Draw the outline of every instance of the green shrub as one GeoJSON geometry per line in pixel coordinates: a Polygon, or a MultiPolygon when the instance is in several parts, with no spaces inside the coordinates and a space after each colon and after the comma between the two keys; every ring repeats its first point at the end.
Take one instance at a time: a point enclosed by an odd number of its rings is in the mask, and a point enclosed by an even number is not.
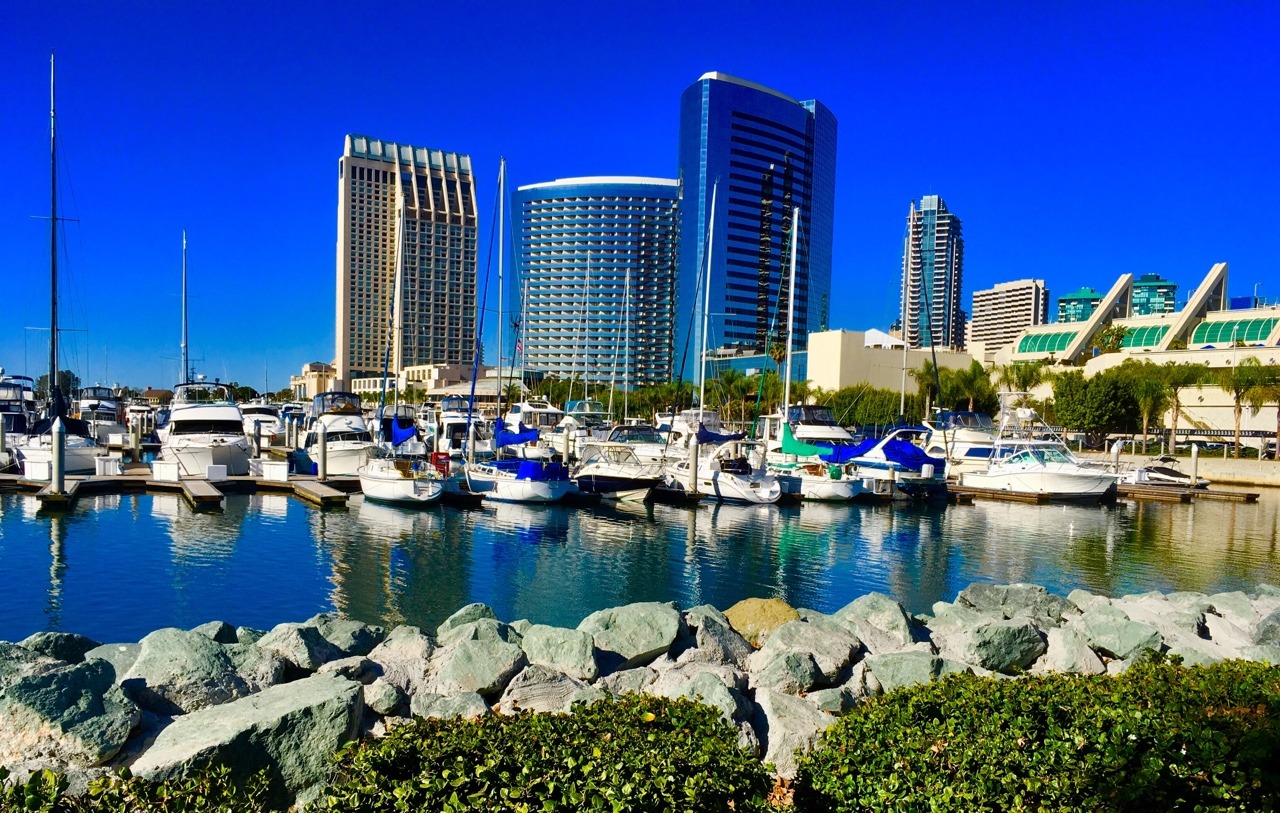
{"type": "Polygon", "coordinates": [[[571,715],[521,713],[513,716],[491,716],[475,721],[420,720],[395,728],[382,740],[347,747],[340,755],[338,775],[317,807],[345,811],[727,811],[765,810],[771,779],[759,761],[736,745],[736,732],[712,709],[689,701],[630,695],[617,701],[604,700],[589,706],[576,705],[571,715]]]}
{"type": "Polygon", "coordinates": [[[1275,809],[1280,793],[1280,669],[1255,663],[1229,662],[1208,667],[1184,668],[1166,663],[1139,663],[1118,677],[1050,675],[1000,681],[960,675],[865,702],[827,731],[819,748],[802,758],[796,780],[795,805],[801,811],[1086,811],[1262,811],[1275,809]]]}
{"type": "Polygon", "coordinates": [[[127,772],[90,782],[87,794],[68,796],[66,779],[49,770],[33,773],[25,783],[9,783],[9,772],[0,766],[0,813],[23,811],[30,813],[80,813],[85,810],[100,813],[262,813],[270,809],[266,804],[268,780],[265,772],[259,773],[247,782],[236,784],[228,767],[216,766],[193,771],[181,778],[156,783],[130,776],[127,772]]]}

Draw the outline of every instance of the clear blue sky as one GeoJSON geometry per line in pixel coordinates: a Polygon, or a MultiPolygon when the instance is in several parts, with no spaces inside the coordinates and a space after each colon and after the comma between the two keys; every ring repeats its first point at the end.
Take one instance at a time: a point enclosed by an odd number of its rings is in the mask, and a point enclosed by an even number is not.
{"type": "Polygon", "coordinates": [[[64,323],[64,358],[85,380],[169,387],[178,375],[181,229],[189,230],[191,353],[202,373],[278,390],[305,361],[333,359],[337,162],[347,132],[471,154],[478,177],[484,255],[500,154],[508,157],[511,185],[596,173],[675,177],[679,93],[707,70],[727,72],[830,107],[840,121],[831,326],[887,328],[897,310],[903,228],[910,200],[938,193],[963,221],[966,244],[965,308],[973,290],[1015,278],[1044,277],[1055,297],[1081,286],[1106,287],[1122,272],[1157,272],[1189,287],[1216,261],[1230,262],[1231,293],[1280,296],[1280,226],[1267,201],[1276,199],[1280,8],[1272,3],[602,3],[16,2],[0,7],[0,95],[6,136],[0,170],[0,270],[6,306],[0,319],[0,367],[37,376],[47,367],[47,333],[25,329],[48,325],[48,225],[48,145],[48,60],[57,51],[63,214],[80,220],[67,228],[64,323]]]}

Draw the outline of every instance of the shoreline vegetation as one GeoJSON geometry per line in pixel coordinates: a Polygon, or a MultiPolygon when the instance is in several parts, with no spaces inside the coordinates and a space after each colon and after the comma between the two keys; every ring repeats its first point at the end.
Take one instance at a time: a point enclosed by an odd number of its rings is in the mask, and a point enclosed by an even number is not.
{"type": "Polygon", "coordinates": [[[1264,584],[1249,593],[1155,593],[1109,598],[1078,590],[1063,598],[1034,585],[973,585],[918,617],[884,594],[868,593],[831,615],[792,607],[777,599],[749,599],[725,610],[648,602],[598,611],[572,629],[499,620],[485,604],[467,605],[430,632],[409,625],[386,629],[326,614],[262,632],[215,621],[192,630],[161,629],[134,643],[104,645],[73,634],[45,632],[0,647],[0,810],[384,810],[645,810],[1138,809],[1268,810],[1280,800],[1280,589],[1264,584]]]}

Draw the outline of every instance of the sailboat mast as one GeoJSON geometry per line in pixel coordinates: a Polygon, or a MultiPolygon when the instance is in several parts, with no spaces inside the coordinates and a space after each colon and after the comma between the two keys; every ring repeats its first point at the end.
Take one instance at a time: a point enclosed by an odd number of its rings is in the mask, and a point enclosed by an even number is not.
{"type": "Polygon", "coordinates": [[[498,419],[504,421],[501,411],[503,397],[502,388],[502,361],[504,330],[503,319],[503,266],[505,235],[505,157],[500,159],[500,167],[498,188],[499,200],[498,227],[498,330],[497,353],[497,408],[499,412],[498,419]]]}
{"type": "Polygon", "coordinates": [[[699,362],[699,378],[700,382],[699,399],[699,422],[702,423],[705,406],[706,366],[707,337],[709,322],[709,304],[710,300],[711,264],[714,229],[715,206],[718,184],[718,179],[713,186],[711,203],[706,254],[706,284],[704,294],[704,308],[701,341],[702,346],[699,362]]]}
{"type": "Polygon", "coordinates": [[[624,424],[629,420],[629,397],[631,352],[630,337],[630,271],[628,267],[624,281],[624,335],[623,346],[624,350],[623,361],[623,390],[624,424]]]}
{"type": "Polygon", "coordinates": [[[50,56],[50,135],[51,157],[51,300],[50,337],[50,363],[48,385],[49,400],[47,410],[50,417],[61,417],[63,409],[62,401],[57,379],[58,367],[58,326],[57,221],[56,138],[55,89],[55,69],[54,54],[50,56]]]}
{"type": "Polygon", "coordinates": [[[900,320],[900,337],[903,343],[903,350],[900,395],[900,416],[905,416],[905,402],[908,356],[908,330],[907,326],[908,304],[908,276],[910,272],[910,229],[914,216],[915,209],[913,200],[910,207],[908,221],[904,236],[903,270],[902,293],[900,320]]]}
{"type": "Polygon", "coordinates": [[[181,308],[181,343],[180,352],[182,368],[179,382],[188,382],[191,377],[189,362],[189,343],[187,309],[187,235],[184,228],[183,233],[182,275],[181,308]]]}
{"type": "Polygon", "coordinates": [[[790,269],[790,278],[788,294],[788,315],[786,347],[786,366],[783,403],[781,413],[781,421],[786,423],[788,409],[790,405],[790,394],[792,375],[792,335],[794,323],[794,310],[796,275],[800,220],[800,208],[795,206],[792,222],[790,269]]]}

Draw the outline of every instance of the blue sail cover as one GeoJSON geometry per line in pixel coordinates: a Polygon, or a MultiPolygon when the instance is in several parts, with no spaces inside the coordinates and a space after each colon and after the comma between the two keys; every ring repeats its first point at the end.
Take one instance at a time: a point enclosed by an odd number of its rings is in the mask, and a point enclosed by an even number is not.
{"type": "Polygon", "coordinates": [[[866,450],[859,451],[864,444],[857,446],[845,444],[837,445],[825,443],[821,441],[815,441],[811,444],[824,450],[817,455],[822,461],[835,464],[842,464],[850,462],[866,450]]]}
{"type": "Polygon", "coordinates": [[[748,433],[744,432],[724,434],[716,433],[706,429],[704,425],[700,424],[697,433],[697,439],[700,444],[717,444],[744,439],[748,433]]]}
{"type": "Polygon", "coordinates": [[[401,444],[416,437],[416,430],[413,424],[410,423],[402,427],[399,421],[394,419],[390,421],[391,425],[391,439],[393,447],[401,444]]]}
{"type": "Polygon", "coordinates": [[[525,444],[538,441],[539,433],[537,428],[528,428],[519,423],[518,431],[514,433],[507,430],[504,423],[503,428],[496,431],[494,441],[496,447],[525,444]]]}
{"type": "Polygon", "coordinates": [[[885,441],[882,449],[886,459],[913,471],[918,471],[926,464],[934,465],[935,471],[943,471],[945,464],[944,460],[927,455],[920,447],[908,441],[892,439],[885,441]]]}

